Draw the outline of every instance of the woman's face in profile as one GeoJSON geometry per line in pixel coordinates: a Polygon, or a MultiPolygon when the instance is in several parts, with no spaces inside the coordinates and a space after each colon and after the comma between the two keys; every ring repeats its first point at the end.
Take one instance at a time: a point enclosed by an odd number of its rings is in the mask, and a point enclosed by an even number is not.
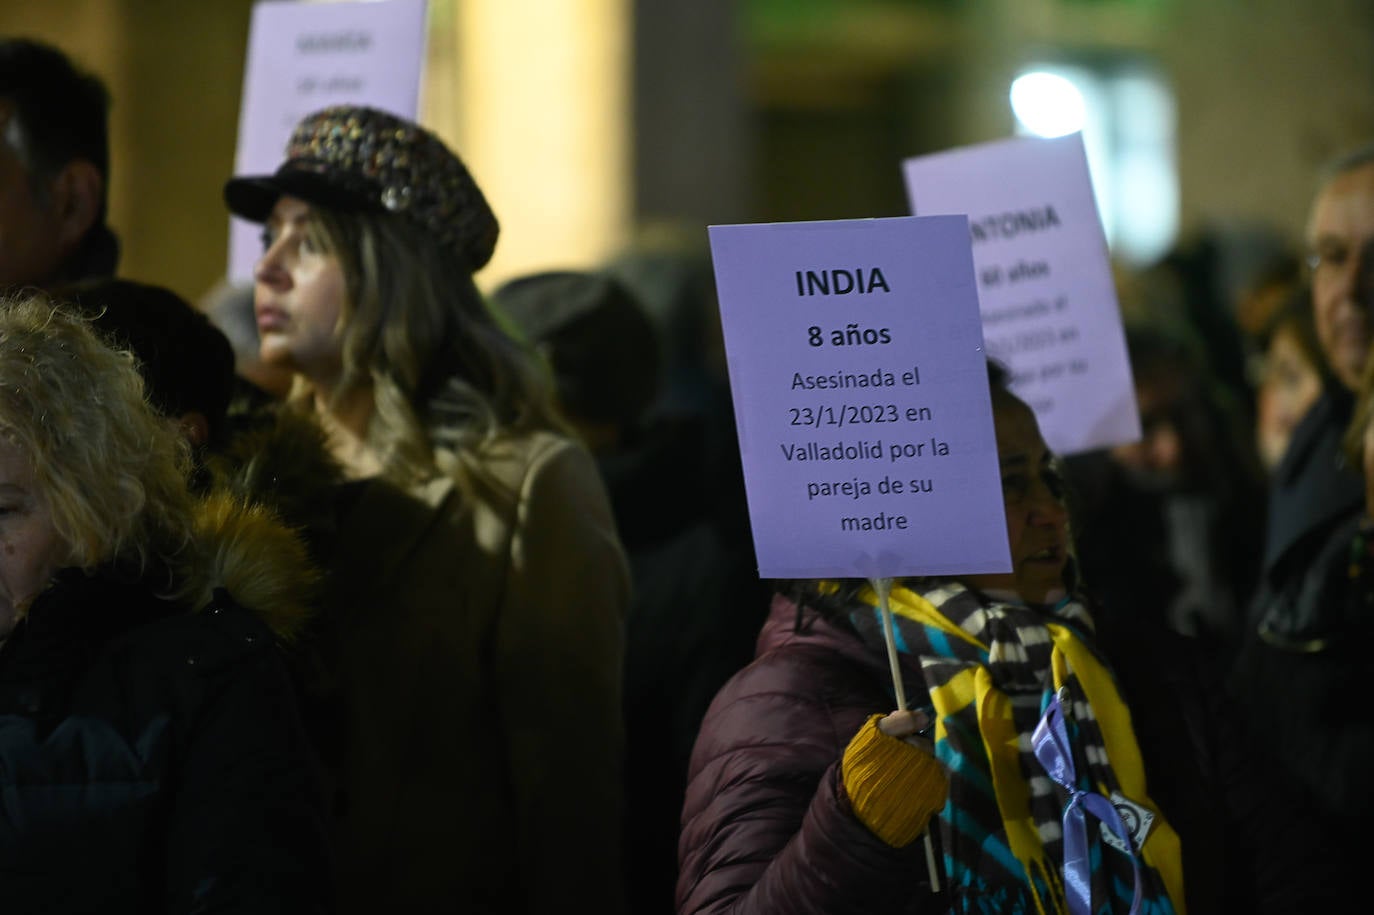
{"type": "Polygon", "coordinates": [[[260,339],[260,353],[263,364],[287,367],[319,384],[329,385],[341,370],[342,362],[339,326],[347,284],[338,258],[318,245],[318,230],[312,225],[310,205],[296,198],[282,197],[276,204],[264,227],[265,251],[256,268],[254,304],[260,339]]]}
{"type": "Polygon", "coordinates": [[[1012,592],[1028,603],[1047,603],[1064,590],[1064,572],[1069,557],[1068,516],[1062,498],[1062,483],[1049,451],[1040,434],[1034,414],[1024,403],[1009,394],[997,392],[993,399],[995,426],[1008,536],[1013,569],[1011,573],[963,576],[964,582],[981,590],[1012,592]]]}
{"type": "Polygon", "coordinates": [[[33,471],[25,453],[7,438],[0,436],[0,640],[6,637],[34,599],[45,587],[60,565],[65,546],[54,527],[46,501],[36,489],[33,471]]]}

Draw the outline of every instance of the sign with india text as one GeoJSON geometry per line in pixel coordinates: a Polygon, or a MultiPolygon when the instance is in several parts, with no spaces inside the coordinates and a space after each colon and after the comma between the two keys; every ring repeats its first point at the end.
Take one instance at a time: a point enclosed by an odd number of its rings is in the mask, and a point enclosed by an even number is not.
{"type": "MultiPolygon", "coordinates": [[[[285,147],[295,124],[308,113],[333,105],[358,104],[378,108],[414,120],[417,115],[425,47],[426,0],[376,0],[372,2],[297,3],[268,0],[253,7],[240,113],[235,175],[270,174],[282,163],[285,147]]],[[[230,218],[229,277],[232,282],[250,281],[254,264],[262,251],[260,227],[236,218],[230,218]]]]}
{"type": "Polygon", "coordinates": [[[1010,368],[1013,390],[1035,410],[1045,440],[1052,450],[1067,454],[1140,439],[1140,422],[1106,242],[1096,207],[1081,134],[1052,139],[1023,138],[952,150],[905,161],[904,174],[913,210],[917,215],[966,214],[977,275],[984,336],[989,355],[1010,368]]]}
{"type": "Polygon", "coordinates": [[[1004,572],[1011,568],[967,220],[962,217],[907,218],[713,226],[709,233],[759,574],[771,578],[877,578],[932,574],[1004,572]]]}

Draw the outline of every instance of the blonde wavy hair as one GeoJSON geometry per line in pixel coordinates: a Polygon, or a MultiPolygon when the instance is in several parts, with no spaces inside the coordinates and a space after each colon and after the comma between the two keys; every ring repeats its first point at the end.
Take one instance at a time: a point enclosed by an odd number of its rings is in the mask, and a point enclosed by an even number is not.
{"type": "Polygon", "coordinates": [[[310,240],[339,259],[347,287],[339,325],[343,373],[334,395],[340,402],[360,389],[371,387],[375,405],[367,441],[379,457],[386,477],[403,485],[424,481],[444,472],[462,479],[481,465],[471,459],[502,432],[568,428],[554,405],[553,385],[547,367],[499,321],[475,285],[471,271],[454,252],[440,249],[422,230],[390,213],[342,212],[313,205],[306,229],[310,240]]]}
{"type": "Polygon", "coordinates": [[[53,525],[68,550],[64,564],[90,571],[111,562],[142,574],[149,572],[167,576],[159,591],[168,596],[180,596],[202,586],[195,571],[202,566],[194,534],[194,500],[187,487],[191,460],[189,446],[173,422],[157,414],[147,401],[133,355],[107,347],[83,318],[59,306],[40,293],[0,298],[0,433],[29,459],[38,495],[50,511],[53,525]]]}

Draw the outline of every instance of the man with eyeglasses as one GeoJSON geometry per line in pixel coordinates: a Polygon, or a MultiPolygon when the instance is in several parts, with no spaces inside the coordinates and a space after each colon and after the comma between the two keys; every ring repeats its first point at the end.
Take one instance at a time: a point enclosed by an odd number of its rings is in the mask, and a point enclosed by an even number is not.
{"type": "MultiPolygon", "coordinates": [[[[1308,258],[1314,315],[1319,341],[1335,379],[1296,428],[1272,481],[1259,603],[1266,603],[1267,592],[1281,593],[1309,568],[1332,530],[1361,509],[1364,484],[1358,468],[1346,466],[1340,444],[1351,416],[1354,395],[1360,386],[1374,333],[1374,145],[1370,145],[1340,159],[1327,169],[1312,206],[1307,229],[1308,258]]],[[[1303,638],[1305,628],[1273,618],[1261,630],[1274,638],[1303,638]]]]}
{"type": "Polygon", "coordinates": [[[1330,836],[1329,854],[1346,863],[1336,869],[1352,879],[1338,890],[1357,900],[1365,890],[1358,885],[1374,845],[1367,821],[1374,813],[1374,717],[1369,712],[1370,637],[1374,630],[1367,566],[1373,528],[1364,514],[1364,475],[1343,456],[1342,443],[1374,340],[1374,144],[1339,159],[1324,174],[1311,210],[1307,230],[1309,276],[1318,341],[1331,369],[1331,381],[1297,427],[1272,477],[1261,579],[1229,683],[1255,729],[1265,734],[1279,761],[1303,791],[1323,834],[1330,836]]]}

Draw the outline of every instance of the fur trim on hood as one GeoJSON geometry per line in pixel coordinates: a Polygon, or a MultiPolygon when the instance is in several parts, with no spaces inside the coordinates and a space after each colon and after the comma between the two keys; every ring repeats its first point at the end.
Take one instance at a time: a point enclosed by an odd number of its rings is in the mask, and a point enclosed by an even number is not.
{"type": "MultiPolygon", "coordinates": [[[[281,523],[273,513],[262,505],[246,504],[232,493],[220,490],[202,498],[195,520],[195,535],[202,554],[209,591],[223,587],[235,602],[256,614],[283,643],[292,641],[310,619],[321,575],[311,562],[304,538],[281,523]]],[[[197,607],[209,603],[210,593],[198,595],[197,607]]]]}
{"type": "Polygon", "coordinates": [[[343,470],[328,451],[325,432],[310,414],[287,406],[274,406],[236,415],[226,446],[204,459],[209,491],[203,499],[196,532],[209,572],[207,598],[214,587],[224,587],[236,602],[258,614],[282,641],[290,641],[302,631],[313,610],[322,576],[318,564],[332,537],[336,486],[344,480],[343,470]]]}
{"type": "Polygon", "coordinates": [[[332,530],[336,487],[346,479],[342,467],[328,450],[326,433],[313,416],[298,408],[280,404],[236,416],[227,446],[205,461],[215,489],[224,488],[246,503],[266,504],[288,525],[304,532],[311,540],[332,530]]]}

